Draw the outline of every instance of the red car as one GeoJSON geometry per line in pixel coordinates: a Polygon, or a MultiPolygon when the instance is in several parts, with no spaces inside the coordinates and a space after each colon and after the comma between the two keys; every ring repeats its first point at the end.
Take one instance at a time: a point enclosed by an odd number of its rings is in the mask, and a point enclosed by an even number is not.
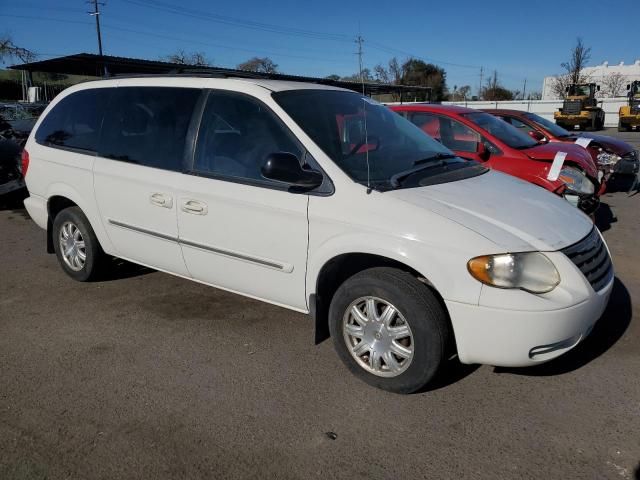
{"type": "Polygon", "coordinates": [[[404,116],[424,131],[460,156],[480,162],[489,167],[520,178],[563,196],[588,214],[594,213],[599,203],[599,196],[604,190],[604,185],[600,182],[596,165],[590,154],[581,146],[568,143],[540,143],[511,125],[485,112],[462,107],[427,104],[411,104],[390,107],[395,111],[404,116]],[[548,178],[552,163],[558,152],[566,152],[566,157],[559,176],[555,181],[548,178]]]}
{"type": "Polygon", "coordinates": [[[507,109],[490,109],[485,111],[506,121],[538,141],[543,142],[567,142],[574,143],[579,138],[587,138],[591,140],[587,149],[598,166],[604,173],[635,174],[639,171],[639,163],[638,152],[629,144],[613,137],[588,133],[577,133],[571,132],[534,113],[507,109]]]}

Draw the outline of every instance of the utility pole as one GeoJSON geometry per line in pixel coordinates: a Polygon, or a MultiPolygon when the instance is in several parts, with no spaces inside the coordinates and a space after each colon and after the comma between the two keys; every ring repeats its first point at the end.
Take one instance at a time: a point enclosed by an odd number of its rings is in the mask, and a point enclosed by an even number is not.
{"type": "Polygon", "coordinates": [[[363,70],[363,44],[364,40],[360,34],[356,38],[355,42],[358,44],[358,51],[357,53],[359,61],[359,73],[362,86],[362,90],[363,96],[365,93],[364,83],[363,70]]]}
{"type": "Polygon", "coordinates": [[[522,99],[525,100],[526,98],[526,88],[527,80],[525,77],[524,82],[523,91],[523,95],[522,99]]]}
{"type": "MultiPolygon", "coordinates": [[[[101,34],[100,27],[100,16],[99,5],[105,6],[105,4],[96,0],[87,0],[87,3],[92,4],[94,8],[93,12],[88,12],[90,15],[95,17],[96,23],[96,29],[98,44],[98,49],[101,62],[102,60],[103,54],[101,34]]],[[[103,75],[107,75],[106,67],[103,63],[102,67],[103,71],[103,75]]]]}
{"type": "Polygon", "coordinates": [[[480,80],[478,94],[478,100],[481,100],[482,91],[483,75],[483,68],[481,65],[480,70],[480,80]]]}

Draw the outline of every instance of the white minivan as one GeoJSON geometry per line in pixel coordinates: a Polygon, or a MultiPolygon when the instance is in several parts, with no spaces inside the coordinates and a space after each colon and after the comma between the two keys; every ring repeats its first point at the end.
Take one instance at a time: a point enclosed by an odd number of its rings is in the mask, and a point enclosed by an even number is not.
{"type": "Polygon", "coordinates": [[[431,381],[446,360],[456,354],[461,362],[526,367],[558,357],[585,338],[605,309],[615,279],[608,248],[590,219],[560,198],[540,188],[458,157],[405,119],[367,97],[351,91],[315,84],[188,75],[113,78],[74,86],[56,97],[37,123],[23,153],[23,170],[30,195],[24,202],[30,215],[47,233],[48,252],[56,254],[64,271],[79,282],[97,278],[109,255],[314,316],[317,342],[331,335],[339,356],[353,373],[378,388],[405,393],[416,391],[431,381]]]}

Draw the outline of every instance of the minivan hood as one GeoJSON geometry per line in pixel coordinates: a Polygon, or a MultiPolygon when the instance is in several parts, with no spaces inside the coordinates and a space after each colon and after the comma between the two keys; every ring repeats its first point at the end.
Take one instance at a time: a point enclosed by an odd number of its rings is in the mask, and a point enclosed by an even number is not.
{"type": "Polygon", "coordinates": [[[590,154],[582,147],[578,145],[569,143],[555,143],[542,144],[528,149],[522,150],[526,155],[534,160],[547,161],[552,162],[557,152],[562,151],[568,153],[565,161],[572,161],[579,165],[590,177],[597,178],[597,168],[590,154]]]}
{"type": "Polygon", "coordinates": [[[385,193],[405,202],[447,218],[476,232],[499,246],[503,252],[528,251],[554,251],[573,244],[586,236],[593,227],[592,221],[579,210],[560,197],[541,188],[505,174],[492,170],[479,176],[459,181],[416,188],[393,190],[385,193]]]}

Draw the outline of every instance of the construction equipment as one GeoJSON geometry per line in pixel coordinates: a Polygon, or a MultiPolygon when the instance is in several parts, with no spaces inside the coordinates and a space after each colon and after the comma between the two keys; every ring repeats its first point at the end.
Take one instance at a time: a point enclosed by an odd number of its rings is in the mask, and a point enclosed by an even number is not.
{"type": "Polygon", "coordinates": [[[628,104],[619,108],[619,114],[618,131],[631,131],[633,127],[640,129],[640,81],[633,81],[632,83],[627,85],[628,95],[628,104]]]}
{"type": "Polygon", "coordinates": [[[554,112],[555,123],[560,126],[572,130],[577,126],[581,130],[589,129],[592,130],[600,130],[604,127],[605,114],[604,110],[598,105],[598,101],[595,97],[595,93],[600,90],[600,86],[593,83],[587,84],[571,84],[566,89],[566,96],[564,100],[563,105],[558,111],[554,112]]]}

